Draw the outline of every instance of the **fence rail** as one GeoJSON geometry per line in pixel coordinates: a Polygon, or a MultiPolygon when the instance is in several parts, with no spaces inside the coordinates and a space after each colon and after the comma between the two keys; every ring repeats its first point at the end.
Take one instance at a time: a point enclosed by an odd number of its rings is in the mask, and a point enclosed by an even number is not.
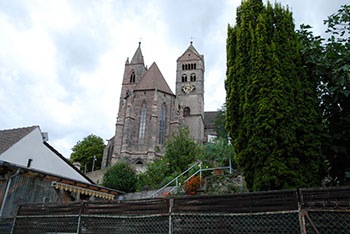
{"type": "Polygon", "coordinates": [[[240,194],[234,195],[200,196],[191,196],[123,201],[91,201],[58,206],[53,204],[29,204],[20,206],[11,233],[24,233],[28,234],[35,233],[94,233],[98,234],[117,233],[350,233],[350,187],[339,188],[286,190],[240,194]]]}

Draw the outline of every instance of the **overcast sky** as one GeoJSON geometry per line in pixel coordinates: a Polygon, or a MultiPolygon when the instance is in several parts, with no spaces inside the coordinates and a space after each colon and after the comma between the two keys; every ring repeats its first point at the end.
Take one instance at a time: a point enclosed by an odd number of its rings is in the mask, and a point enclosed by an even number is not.
{"type": "MultiPolygon", "coordinates": [[[[132,57],[140,41],[146,65],[150,66],[155,60],[172,90],[175,91],[176,60],[188,46],[192,36],[195,48],[204,55],[206,68],[205,75],[205,111],[215,111],[225,102],[224,82],[226,69],[226,41],[227,25],[235,23],[236,8],[242,0],[123,0],[115,1],[73,0],[69,1],[61,0],[0,0],[0,129],[6,129],[39,125],[42,131],[49,133],[49,143],[66,157],[70,157],[71,149],[76,142],[92,133],[107,140],[114,135],[122,78],[126,59],[132,57]]],[[[315,34],[321,34],[326,30],[322,22],[329,15],[336,12],[339,7],[350,2],[343,0],[281,0],[282,5],[288,5],[292,9],[297,29],[301,23],[313,25],[315,34]]]]}

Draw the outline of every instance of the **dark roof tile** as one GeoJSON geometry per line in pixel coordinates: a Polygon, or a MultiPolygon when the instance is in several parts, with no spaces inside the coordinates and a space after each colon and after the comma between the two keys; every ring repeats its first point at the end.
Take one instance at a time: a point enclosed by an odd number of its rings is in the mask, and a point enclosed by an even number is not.
{"type": "Polygon", "coordinates": [[[35,129],[36,128],[38,128],[38,126],[30,126],[32,127],[27,127],[12,129],[4,130],[0,130],[0,154],[1,154],[7,150],[17,142],[20,140],[35,129]]]}

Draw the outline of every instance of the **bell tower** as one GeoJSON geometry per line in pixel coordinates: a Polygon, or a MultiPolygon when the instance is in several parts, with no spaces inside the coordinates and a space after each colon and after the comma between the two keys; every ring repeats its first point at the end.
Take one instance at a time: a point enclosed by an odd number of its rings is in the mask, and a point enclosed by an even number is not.
{"type": "Polygon", "coordinates": [[[176,85],[176,96],[183,110],[183,115],[184,125],[187,125],[191,135],[193,136],[197,143],[202,143],[204,139],[204,73],[205,69],[204,64],[204,56],[199,54],[193,45],[192,40],[190,45],[185,51],[177,60],[176,85]]]}

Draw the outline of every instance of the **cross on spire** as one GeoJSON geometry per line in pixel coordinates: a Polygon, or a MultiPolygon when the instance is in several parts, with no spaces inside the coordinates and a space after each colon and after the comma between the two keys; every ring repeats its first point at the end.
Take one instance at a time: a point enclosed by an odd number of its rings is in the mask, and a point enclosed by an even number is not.
{"type": "Polygon", "coordinates": [[[194,37],[192,35],[190,38],[190,42],[192,45],[194,37]]]}

